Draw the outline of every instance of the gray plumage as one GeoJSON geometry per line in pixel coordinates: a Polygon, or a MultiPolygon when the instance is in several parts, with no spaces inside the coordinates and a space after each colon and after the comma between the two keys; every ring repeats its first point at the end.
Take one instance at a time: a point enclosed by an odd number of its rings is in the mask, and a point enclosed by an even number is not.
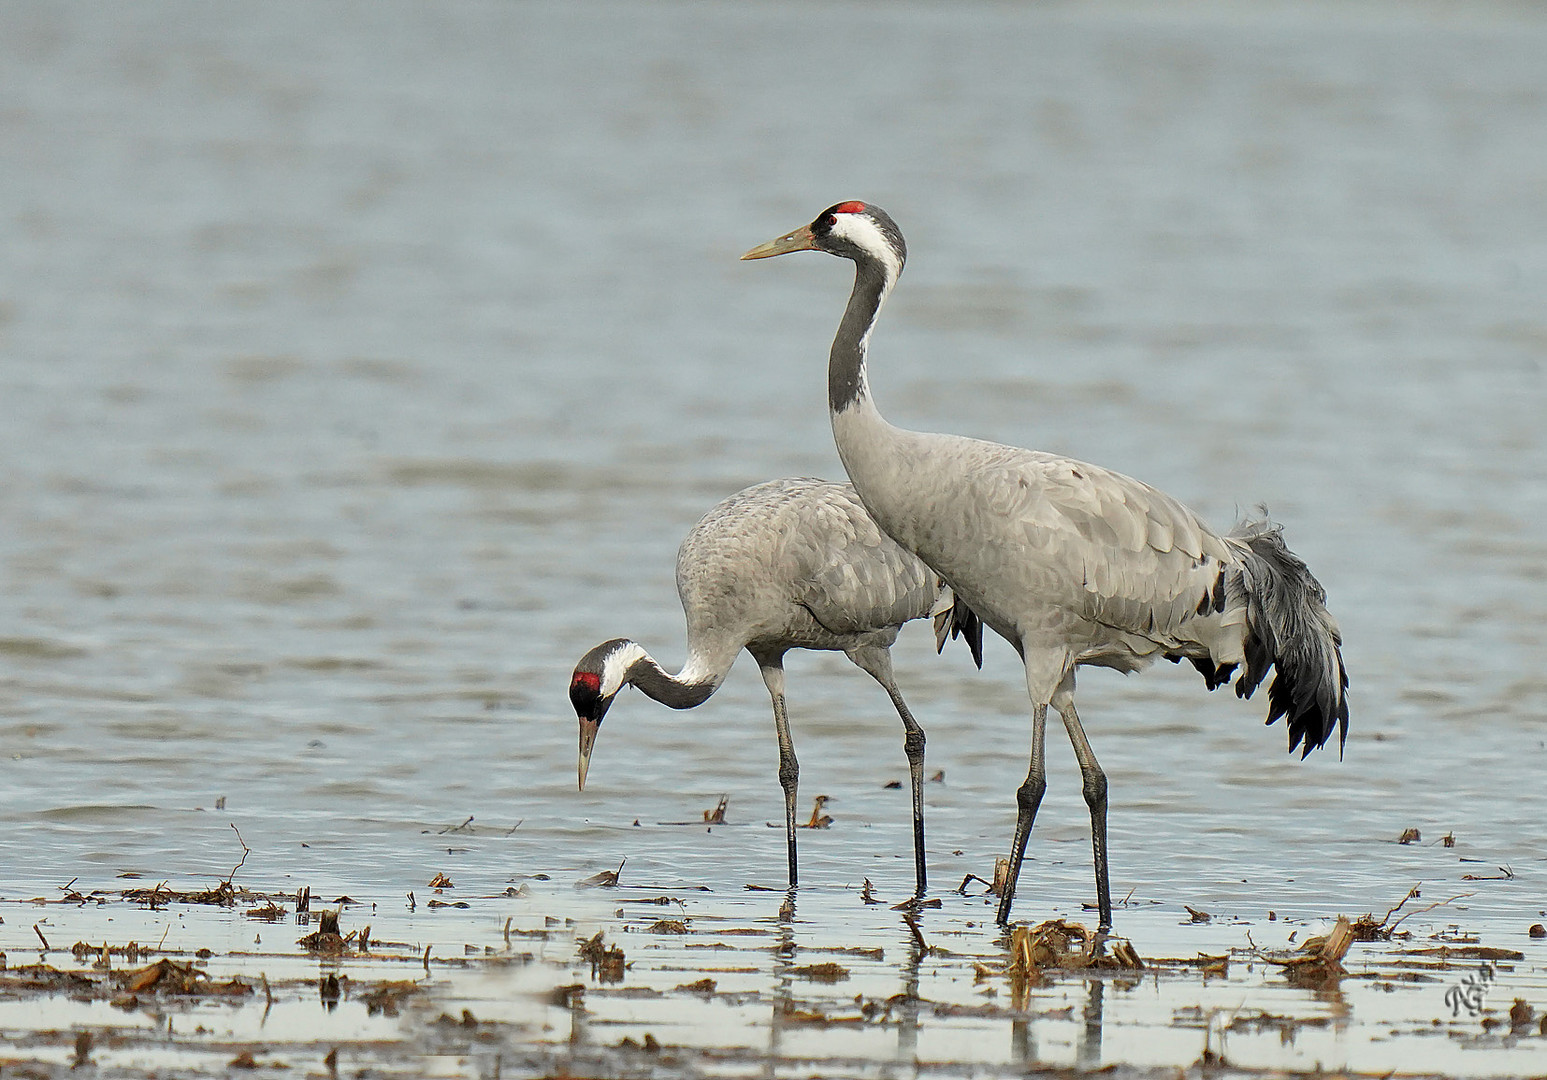
{"type": "Polygon", "coordinates": [[[1001,894],[999,922],[1007,922],[1024,851],[1045,787],[1044,738],[1047,707],[1060,713],[1082,769],[1084,795],[1091,813],[1101,928],[1111,928],[1106,842],[1107,784],[1074,709],[1075,669],[1086,664],[1137,672],[1159,657],[1193,662],[1213,690],[1238,669],[1237,693],[1248,697],[1272,668],[1268,723],[1286,716],[1291,750],[1303,745],[1303,755],[1324,744],[1335,728],[1346,738],[1348,715],[1339,631],[1324,605],[1325,594],[1305,565],[1286,548],[1277,525],[1249,520],[1222,537],[1176,500],[1128,476],[1056,455],[955,436],[905,431],[887,423],[871,401],[865,364],[873,321],[906,261],[906,246],[893,220],[877,207],[849,201],[829,208],[808,225],[747,253],[746,259],[819,249],[856,262],[855,286],[831,348],[828,379],[831,422],[839,455],[863,503],[886,533],[931,566],[984,623],[1013,644],[1024,660],[1033,713],[1031,765],[1017,796],[1018,811],[1008,887],[1001,894]]]}
{"type": "Polygon", "coordinates": [[[792,648],[841,651],[885,688],[904,725],[914,803],[916,888],[925,889],[922,793],[924,737],[895,684],[889,650],[904,622],[934,616],[938,648],[952,636],[964,635],[977,661],[981,659],[981,625],[926,565],[879,530],[850,485],[807,478],[786,478],[754,485],[722,501],[689,531],[679,549],[676,566],[677,586],[686,619],[688,658],[678,674],[669,674],[635,642],[621,638],[602,643],[583,657],[572,676],[570,695],[581,724],[580,785],[583,789],[595,733],[619,689],[630,684],[672,708],[693,708],[715,693],[743,648],[756,660],[771,697],[780,749],[779,777],[785,793],[789,883],[796,885],[795,804],[799,773],[785,710],[783,656],[792,648]]]}

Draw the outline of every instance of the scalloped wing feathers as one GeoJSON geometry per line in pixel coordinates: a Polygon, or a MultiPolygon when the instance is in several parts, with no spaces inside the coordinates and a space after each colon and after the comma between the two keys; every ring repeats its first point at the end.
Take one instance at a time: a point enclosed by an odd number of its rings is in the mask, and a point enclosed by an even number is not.
{"type": "MultiPolygon", "coordinates": [[[[1003,610],[992,595],[971,595],[974,582],[995,582],[1000,597],[1007,574],[1018,579],[1017,597],[1033,597],[1060,636],[1069,633],[1068,621],[1055,618],[1057,611],[1090,623],[1078,660],[1132,669],[1157,651],[1194,645],[1232,651],[1218,632],[1245,616],[1218,611],[1213,597],[1223,569],[1238,562],[1240,546],[1217,535],[1179,502],[1144,483],[1100,467],[1049,454],[942,435],[928,438],[951,440],[947,453],[937,443],[927,449],[934,462],[952,459],[957,482],[936,486],[932,504],[946,512],[915,516],[912,521],[898,523],[894,533],[938,569],[995,628],[1035,639],[1037,626],[1024,624],[1027,612],[1003,610]],[[1128,661],[1107,653],[1131,651],[1128,661]]],[[[1239,657],[1217,656],[1228,663],[1239,657]]]]}
{"type": "Polygon", "coordinates": [[[678,587],[686,611],[716,611],[716,625],[742,627],[749,640],[791,631],[806,615],[830,635],[879,633],[929,614],[942,588],[935,573],[881,532],[848,485],[807,478],[788,478],[752,486],[719,503],[689,533],[678,552],[678,587]]]}

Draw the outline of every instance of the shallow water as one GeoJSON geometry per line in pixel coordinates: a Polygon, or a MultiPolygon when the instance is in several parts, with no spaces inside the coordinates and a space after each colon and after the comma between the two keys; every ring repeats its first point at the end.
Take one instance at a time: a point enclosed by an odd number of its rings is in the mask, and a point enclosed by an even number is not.
{"type": "MultiPolygon", "coordinates": [[[[781,805],[765,690],[749,662],[699,711],[674,714],[634,694],[611,710],[584,794],[574,791],[574,725],[563,691],[572,663],[597,640],[626,633],[673,666],[683,655],[671,564],[680,535],[719,497],[776,474],[841,476],[822,407],[823,358],[849,283],[845,265],[815,256],[739,265],[735,255],[847,196],[884,204],[907,230],[912,260],[872,345],[875,394],[892,421],[1061,451],[1137,474],[1220,524],[1265,501],[1323,582],[1345,635],[1355,714],[1346,754],[1291,760],[1261,712],[1174,670],[1081,679],[1082,716],[1111,782],[1113,891],[1182,917],[1182,904],[1251,920],[1385,911],[1419,880],[1432,899],[1468,892],[1454,919],[1515,943],[1542,914],[1547,736],[1547,386],[1547,142],[1547,22],[1520,6],[823,6],[414,5],[13,5],[0,12],[0,462],[0,742],[10,762],[0,793],[0,897],[123,885],[120,874],[209,885],[251,848],[237,882],[396,900],[442,871],[479,896],[541,871],[561,885],[628,860],[625,878],[729,899],[749,884],[782,885],[781,805]],[[730,825],[710,830],[658,824],[696,820],[727,793],[730,825]]],[[[867,909],[835,903],[867,878],[893,896],[911,879],[901,734],[883,694],[839,657],[795,654],[788,668],[804,803],[826,793],[834,826],[802,836],[803,917],[839,940],[878,933],[867,909]]],[[[896,649],[901,685],[928,733],[930,874],[937,890],[990,871],[1010,832],[1029,726],[1013,653],[996,643],[981,674],[913,626],[896,649]]],[[[1073,761],[1056,743],[1016,913],[1035,920],[1091,898],[1087,821],[1073,761]]]]}

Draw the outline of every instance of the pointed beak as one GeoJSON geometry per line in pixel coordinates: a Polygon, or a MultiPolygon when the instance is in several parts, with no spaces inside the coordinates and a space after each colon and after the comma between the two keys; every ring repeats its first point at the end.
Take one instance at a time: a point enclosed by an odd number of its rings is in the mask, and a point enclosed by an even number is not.
{"type": "Polygon", "coordinates": [[[578,789],[584,791],[592,751],[596,740],[600,725],[599,721],[581,718],[579,724],[578,789]]]}
{"type": "Polygon", "coordinates": [[[808,224],[783,236],[754,248],[741,256],[741,260],[760,259],[803,250],[816,250],[816,242],[808,224]]]}

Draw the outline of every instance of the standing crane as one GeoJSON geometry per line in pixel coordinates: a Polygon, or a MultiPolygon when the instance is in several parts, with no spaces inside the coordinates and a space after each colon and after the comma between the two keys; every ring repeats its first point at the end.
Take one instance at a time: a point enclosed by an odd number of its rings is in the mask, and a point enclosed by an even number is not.
{"type": "Polygon", "coordinates": [[[960,599],[1021,654],[1033,710],[1028,778],[1017,790],[1017,823],[996,918],[1007,924],[1025,849],[1045,787],[1044,741],[1048,706],[1060,713],[1082,772],[1082,791],[1090,812],[1100,929],[1112,928],[1106,835],[1107,783],[1074,708],[1075,668],[1085,664],[1137,672],[1160,657],[1196,665],[1211,690],[1236,677],[1236,694],[1248,698],[1273,668],[1267,724],[1286,717],[1290,751],[1302,746],[1302,759],[1338,729],[1340,752],[1349,724],[1340,634],[1320,585],[1267,518],[1245,521],[1222,537],[1170,496],[1119,473],[1052,454],[951,435],[910,432],[887,423],[871,399],[866,364],[869,339],[881,306],[903,270],[907,246],[894,220],[877,206],[852,201],[835,204],[810,223],[742,255],[751,260],[805,250],[824,251],[856,263],[854,287],[831,347],[828,377],[830,417],[838,453],[863,504],[886,533],[933,568],[960,599]]]}
{"type": "Polygon", "coordinates": [[[789,887],[798,885],[795,810],[799,770],[786,714],[783,657],[791,648],[840,651],[883,686],[901,718],[912,789],[916,890],[922,896],[926,887],[923,805],[924,732],[910,712],[894,680],[889,650],[905,622],[933,615],[938,649],[951,637],[963,636],[981,667],[981,623],[943,587],[936,573],[881,532],[849,485],[807,478],[785,478],[754,485],[720,502],[687,534],[679,549],[676,565],[677,586],[687,623],[688,660],[677,674],[669,674],[638,643],[622,637],[598,644],[578,661],[568,691],[579,721],[578,783],[583,791],[599,727],[617,693],[629,684],[673,709],[695,708],[717,691],[742,648],[756,660],[771,698],[779,750],[778,775],[785,799],[789,887]]]}

